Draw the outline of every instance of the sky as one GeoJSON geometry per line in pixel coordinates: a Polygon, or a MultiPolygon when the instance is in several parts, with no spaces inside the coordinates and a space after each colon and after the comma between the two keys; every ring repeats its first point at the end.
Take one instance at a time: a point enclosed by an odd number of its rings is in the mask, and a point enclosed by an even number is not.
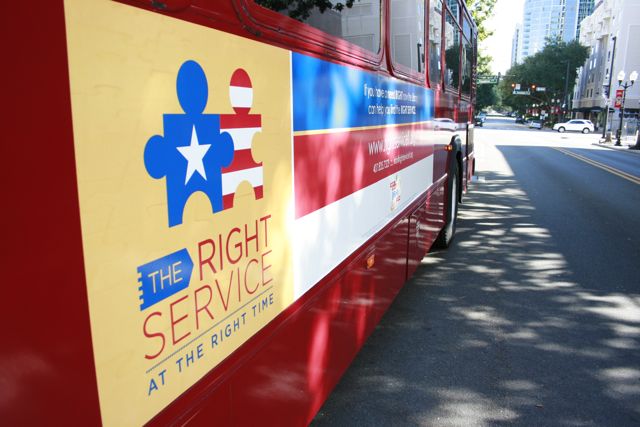
{"type": "Polygon", "coordinates": [[[488,28],[493,30],[494,34],[481,43],[480,48],[486,53],[493,57],[493,61],[491,66],[495,75],[500,71],[503,75],[510,68],[511,60],[512,40],[516,24],[522,22],[523,12],[524,0],[498,0],[494,9],[494,16],[488,20],[486,24],[488,28]]]}

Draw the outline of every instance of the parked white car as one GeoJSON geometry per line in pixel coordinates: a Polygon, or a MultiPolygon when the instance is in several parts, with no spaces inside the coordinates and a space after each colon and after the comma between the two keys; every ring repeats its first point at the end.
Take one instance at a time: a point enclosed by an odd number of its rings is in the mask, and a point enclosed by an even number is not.
{"type": "Polygon", "coordinates": [[[594,126],[592,122],[588,120],[575,119],[564,123],[558,123],[553,126],[553,130],[557,130],[558,132],[573,131],[578,131],[586,134],[594,131],[594,126]]]}
{"type": "Polygon", "coordinates": [[[457,125],[452,119],[448,118],[435,118],[434,121],[434,130],[438,131],[441,130],[454,131],[457,129],[457,125]]]}

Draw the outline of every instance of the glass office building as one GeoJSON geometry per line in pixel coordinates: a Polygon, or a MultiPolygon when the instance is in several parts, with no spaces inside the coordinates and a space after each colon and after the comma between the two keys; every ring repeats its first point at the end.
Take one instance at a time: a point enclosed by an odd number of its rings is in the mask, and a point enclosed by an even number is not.
{"type": "Polygon", "coordinates": [[[513,50],[518,51],[516,60],[519,64],[527,57],[535,54],[543,49],[548,39],[560,38],[566,42],[572,41],[578,37],[580,22],[593,11],[594,0],[525,0],[522,29],[518,37],[519,46],[513,50]]]}
{"type": "Polygon", "coordinates": [[[589,16],[593,13],[595,5],[595,0],[579,0],[578,14],[576,36],[575,38],[579,40],[580,32],[580,25],[583,20],[588,16],[589,16]]]}

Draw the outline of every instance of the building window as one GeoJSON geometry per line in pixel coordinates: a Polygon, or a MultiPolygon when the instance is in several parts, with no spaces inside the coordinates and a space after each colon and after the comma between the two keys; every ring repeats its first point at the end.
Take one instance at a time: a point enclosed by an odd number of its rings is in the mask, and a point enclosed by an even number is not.
{"type": "Polygon", "coordinates": [[[424,1],[420,0],[392,0],[391,5],[391,51],[394,62],[417,72],[424,72],[425,53],[424,32],[424,1]]]}

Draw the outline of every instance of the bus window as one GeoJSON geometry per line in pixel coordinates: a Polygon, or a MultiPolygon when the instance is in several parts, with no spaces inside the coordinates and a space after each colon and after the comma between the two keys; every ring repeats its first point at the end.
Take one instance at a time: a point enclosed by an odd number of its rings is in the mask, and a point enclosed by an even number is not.
{"type": "Polygon", "coordinates": [[[391,47],[392,57],[394,62],[417,72],[423,72],[424,68],[425,55],[424,34],[424,0],[392,0],[391,5],[391,47]]]}
{"type": "Polygon", "coordinates": [[[297,2],[262,0],[255,0],[256,4],[310,25],[328,34],[338,37],[374,53],[380,52],[380,21],[381,11],[380,0],[360,0],[351,7],[344,6],[339,10],[334,7],[340,2],[332,1],[333,7],[322,10],[317,7],[309,8],[306,2],[297,2]]]}
{"type": "Polygon", "coordinates": [[[471,40],[471,26],[469,20],[469,18],[465,16],[462,21],[462,28],[463,36],[468,39],[466,40],[471,40]]]}
{"type": "Polygon", "coordinates": [[[467,39],[463,37],[462,39],[463,45],[463,50],[461,58],[462,64],[461,70],[462,72],[462,93],[465,95],[470,95],[471,91],[472,70],[473,58],[473,46],[467,39]]]}
{"type": "Polygon", "coordinates": [[[430,2],[429,21],[429,75],[430,87],[433,88],[440,84],[442,71],[441,63],[442,35],[442,0],[433,0],[430,2]]]}
{"type": "Polygon", "coordinates": [[[445,29],[445,83],[449,86],[455,89],[459,89],[459,82],[460,74],[459,70],[460,62],[460,31],[455,20],[449,12],[446,12],[445,29]]]}

